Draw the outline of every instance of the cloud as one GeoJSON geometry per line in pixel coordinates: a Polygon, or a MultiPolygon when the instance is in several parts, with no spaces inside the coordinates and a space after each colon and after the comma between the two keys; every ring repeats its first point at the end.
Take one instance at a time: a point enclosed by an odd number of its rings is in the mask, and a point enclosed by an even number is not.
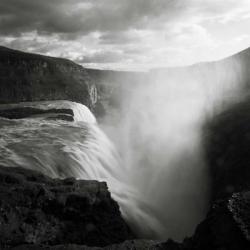
{"type": "Polygon", "coordinates": [[[82,55],[75,59],[79,63],[85,64],[83,63],[112,63],[121,61],[122,57],[124,60],[124,56],[123,51],[110,51],[98,50],[96,51],[91,53],[87,55],[82,56],[82,55]]]}
{"type": "Polygon", "coordinates": [[[96,0],[45,0],[41,1],[27,0],[0,0],[0,43],[12,48],[58,56],[67,57],[85,65],[89,64],[98,65],[117,65],[125,67],[137,64],[144,67],[150,67],[158,63],[162,66],[173,66],[177,64],[187,64],[199,61],[215,59],[237,51],[246,46],[249,41],[246,30],[250,23],[250,0],[229,0],[225,1],[219,0],[96,0]],[[227,40],[237,41],[237,46],[230,44],[227,40]],[[240,39],[244,35],[246,39],[240,39]]]}
{"type": "Polygon", "coordinates": [[[164,13],[165,17],[169,17],[180,11],[180,0],[173,1],[171,0],[123,0],[119,1],[115,0],[96,0],[92,1],[82,0],[45,0],[41,1],[25,0],[1,0],[0,5],[0,30],[6,34],[19,34],[20,32],[36,30],[40,32],[73,33],[79,33],[84,34],[95,31],[115,31],[126,30],[132,27],[144,27],[150,24],[152,19],[161,17],[164,13]]]}

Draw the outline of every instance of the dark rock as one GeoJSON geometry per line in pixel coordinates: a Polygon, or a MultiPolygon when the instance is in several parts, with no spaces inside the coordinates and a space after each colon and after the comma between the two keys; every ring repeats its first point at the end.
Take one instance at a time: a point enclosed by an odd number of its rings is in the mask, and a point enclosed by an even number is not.
{"type": "Polygon", "coordinates": [[[26,53],[2,47],[0,47],[0,103],[12,103],[28,101],[57,100],[69,100],[84,104],[92,109],[97,99],[96,87],[91,80],[87,71],[81,66],[69,60],[44,56],[35,54],[26,53]]]}
{"type": "Polygon", "coordinates": [[[211,120],[207,122],[205,130],[205,149],[210,169],[212,182],[212,201],[222,198],[227,198],[231,196],[233,192],[240,192],[246,190],[250,190],[250,153],[250,100],[248,100],[228,106],[225,110],[216,116],[211,120]]]}
{"type": "Polygon", "coordinates": [[[228,204],[228,208],[231,212],[233,216],[234,220],[247,240],[250,241],[250,191],[246,192],[238,193],[233,194],[232,198],[230,199],[228,204]]]}
{"type": "Polygon", "coordinates": [[[74,114],[72,110],[70,109],[47,109],[45,110],[36,108],[28,107],[16,107],[18,108],[0,109],[0,117],[2,117],[10,119],[20,119],[37,116],[40,115],[45,115],[49,119],[58,119],[70,121],[74,121],[74,114]]]}
{"type": "Polygon", "coordinates": [[[26,244],[59,245],[73,244],[95,246],[105,246],[121,242],[132,238],[132,234],[122,218],[117,204],[111,197],[107,187],[106,183],[102,182],[82,180],[76,180],[72,178],[62,180],[49,178],[37,172],[20,168],[14,168],[0,167],[0,247],[12,247],[26,244]]]}
{"type": "Polygon", "coordinates": [[[224,199],[216,201],[210,210],[205,220],[198,226],[194,235],[191,239],[187,239],[183,244],[184,249],[191,250],[236,250],[246,250],[250,249],[249,233],[250,217],[250,198],[249,193],[234,194],[230,199],[224,199]]]}
{"type": "MultiPolygon", "coordinates": [[[[41,244],[29,244],[21,245],[11,248],[15,250],[68,250],[102,250],[100,249],[109,250],[114,250],[135,249],[142,250],[146,249],[151,250],[220,250],[249,250],[250,248],[249,234],[250,230],[250,212],[250,192],[244,192],[240,193],[236,193],[229,199],[221,199],[214,203],[209,212],[205,220],[199,224],[193,237],[187,239],[182,243],[177,243],[169,239],[166,243],[147,240],[129,240],[122,243],[110,245],[105,247],[90,247],[85,245],[67,244],[50,246],[41,244]]],[[[9,180],[6,182],[14,182],[9,180]]],[[[70,179],[66,181],[70,182],[70,179]]]]}

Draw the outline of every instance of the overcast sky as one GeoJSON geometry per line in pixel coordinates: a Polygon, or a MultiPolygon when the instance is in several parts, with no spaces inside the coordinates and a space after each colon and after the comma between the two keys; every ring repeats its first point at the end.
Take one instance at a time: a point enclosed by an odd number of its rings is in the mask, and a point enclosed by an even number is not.
{"type": "Polygon", "coordinates": [[[49,55],[69,58],[85,66],[98,68],[125,69],[138,69],[142,70],[146,68],[184,65],[202,61],[209,61],[222,58],[237,52],[250,46],[250,0],[0,0],[0,44],[12,48],[49,55]]]}

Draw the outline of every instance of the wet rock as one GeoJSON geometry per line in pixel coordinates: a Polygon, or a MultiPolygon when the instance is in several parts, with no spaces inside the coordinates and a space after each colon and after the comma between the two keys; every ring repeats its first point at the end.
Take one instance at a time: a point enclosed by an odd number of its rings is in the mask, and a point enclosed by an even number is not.
{"type": "Polygon", "coordinates": [[[95,246],[105,246],[121,242],[133,237],[132,233],[125,223],[121,216],[118,205],[111,197],[107,187],[106,183],[102,182],[82,180],[77,180],[70,178],[63,180],[49,178],[37,172],[20,168],[14,168],[0,167],[0,249],[27,244],[32,245],[62,245],[73,244],[95,246]]]}

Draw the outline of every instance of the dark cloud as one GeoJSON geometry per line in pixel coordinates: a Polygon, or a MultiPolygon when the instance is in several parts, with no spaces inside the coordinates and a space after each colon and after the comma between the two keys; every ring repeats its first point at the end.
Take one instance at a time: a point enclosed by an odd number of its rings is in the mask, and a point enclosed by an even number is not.
{"type": "MultiPolygon", "coordinates": [[[[46,0],[42,1],[24,0],[0,0],[0,28],[1,34],[18,34],[35,30],[39,32],[46,32],[50,33],[52,32],[67,33],[76,32],[80,29],[80,25],[76,19],[78,17],[73,14],[67,14],[67,10],[70,10],[72,2],[64,0],[56,1],[58,0],[46,0]]],[[[77,5],[77,0],[73,2],[77,5]]]]}
{"type": "Polygon", "coordinates": [[[250,21],[249,11],[250,7],[249,0],[161,0],[0,0],[0,44],[11,48],[41,53],[49,55],[66,57],[79,63],[100,65],[111,64],[123,65],[127,67],[130,63],[138,63],[139,67],[157,62],[162,65],[171,65],[193,63],[197,61],[220,58],[248,45],[249,37],[247,31],[250,21]],[[237,39],[244,36],[244,39],[237,39]],[[237,44],[233,45],[234,40],[237,44]]]}
{"type": "Polygon", "coordinates": [[[1,34],[19,34],[26,31],[31,31],[35,30],[42,33],[76,33],[85,34],[92,31],[115,31],[126,30],[137,27],[145,27],[151,24],[154,18],[159,18],[163,15],[166,19],[185,6],[178,0],[95,0],[45,0],[41,1],[27,0],[0,0],[0,28],[1,34]]]}

